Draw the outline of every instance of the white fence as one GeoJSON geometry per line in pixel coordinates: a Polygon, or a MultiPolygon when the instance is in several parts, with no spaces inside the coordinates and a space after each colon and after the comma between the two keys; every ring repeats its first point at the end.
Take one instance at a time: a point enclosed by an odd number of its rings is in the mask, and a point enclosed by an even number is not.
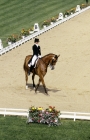
{"type": "Polygon", "coordinates": [[[76,119],[85,120],[90,120],[90,113],[86,113],[76,112],[69,112],[61,111],[61,114],[59,118],[62,119],[66,119],[64,118],[69,119],[74,119],[74,122],[76,119]]]}
{"type": "Polygon", "coordinates": [[[28,117],[29,113],[27,109],[19,109],[5,108],[0,108],[0,115],[4,115],[5,118],[6,115],[15,116],[23,116],[28,117]]]}
{"type": "MultiPolygon", "coordinates": [[[[60,114],[59,118],[62,119],[73,119],[75,122],[76,119],[83,120],[90,120],[90,113],[86,113],[76,112],[69,112],[61,111],[60,114]]],[[[28,117],[29,113],[28,109],[19,109],[5,108],[0,108],[0,115],[4,115],[5,118],[6,115],[15,116],[23,116],[28,117]]]]}
{"type": "Polygon", "coordinates": [[[37,32],[34,33],[26,37],[25,38],[18,41],[17,42],[10,45],[6,47],[1,50],[0,51],[0,55],[4,54],[17,47],[30,40],[36,37],[49,30],[55,27],[60,24],[64,23],[65,21],[69,20],[74,17],[87,10],[90,9],[90,6],[87,7],[81,10],[80,11],[73,14],[63,19],[58,21],[47,27],[42,29],[37,32]]]}

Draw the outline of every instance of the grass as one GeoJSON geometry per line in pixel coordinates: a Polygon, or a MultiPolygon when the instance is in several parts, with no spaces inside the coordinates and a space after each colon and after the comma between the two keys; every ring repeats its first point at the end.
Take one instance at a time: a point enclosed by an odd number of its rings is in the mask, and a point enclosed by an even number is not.
{"type": "Polygon", "coordinates": [[[50,19],[54,16],[58,15],[61,12],[65,12],[65,10],[68,10],[74,7],[76,7],[77,4],[80,4],[85,3],[85,0],[74,0],[76,1],[70,0],[65,1],[61,0],[50,0],[52,1],[46,0],[38,0],[34,2],[33,0],[9,0],[9,3],[8,0],[0,0],[0,33],[0,39],[2,39],[4,47],[7,46],[7,39],[10,35],[14,34],[18,34],[19,35],[22,29],[28,29],[33,26],[35,25],[33,24],[38,22],[40,26],[44,20],[50,19]]]}
{"type": "Polygon", "coordinates": [[[48,127],[48,125],[42,124],[36,124],[32,123],[30,124],[26,124],[26,121],[27,119],[23,117],[15,117],[5,116],[7,117],[0,116],[0,139],[3,140],[90,140],[90,121],[84,121],[76,120],[75,122],[72,120],[63,120],[61,121],[62,125],[58,126],[48,127]]]}

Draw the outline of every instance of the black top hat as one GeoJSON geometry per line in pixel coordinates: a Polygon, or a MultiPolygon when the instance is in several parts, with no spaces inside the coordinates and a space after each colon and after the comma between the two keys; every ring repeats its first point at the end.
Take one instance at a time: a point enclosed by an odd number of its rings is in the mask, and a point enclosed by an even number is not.
{"type": "Polygon", "coordinates": [[[35,38],[34,42],[39,42],[39,39],[37,38],[35,38]]]}

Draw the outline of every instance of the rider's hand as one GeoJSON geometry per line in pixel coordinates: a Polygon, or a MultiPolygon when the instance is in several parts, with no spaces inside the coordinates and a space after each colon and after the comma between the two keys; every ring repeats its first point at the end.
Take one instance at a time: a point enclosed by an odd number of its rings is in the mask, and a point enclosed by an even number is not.
{"type": "Polygon", "coordinates": [[[41,55],[37,56],[40,58],[41,58],[41,55]]]}

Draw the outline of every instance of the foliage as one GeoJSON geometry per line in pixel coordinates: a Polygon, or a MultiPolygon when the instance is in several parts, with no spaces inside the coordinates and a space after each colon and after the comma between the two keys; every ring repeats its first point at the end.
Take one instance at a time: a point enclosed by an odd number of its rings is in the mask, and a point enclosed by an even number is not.
{"type": "Polygon", "coordinates": [[[45,26],[49,26],[51,21],[49,20],[45,20],[42,24],[42,26],[47,25],[45,26]]]}
{"type": "Polygon", "coordinates": [[[15,43],[17,41],[18,37],[18,35],[14,34],[12,35],[7,38],[7,42],[15,43]]]}
{"type": "Polygon", "coordinates": [[[33,31],[35,29],[32,27],[28,29],[30,30],[28,31],[33,31]]]}
{"type": "Polygon", "coordinates": [[[21,30],[21,35],[24,36],[28,36],[29,35],[29,31],[24,29],[21,30]]]}
{"type": "Polygon", "coordinates": [[[87,5],[85,4],[81,4],[80,7],[82,9],[87,7],[87,5]]]}
{"type": "Polygon", "coordinates": [[[65,15],[69,16],[71,14],[70,11],[71,10],[67,10],[66,12],[65,10],[64,17],[65,15]]]}
{"type": "Polygon", "coordinates": [[[54,17],[52,17],[51,20],[51,22],[56,22],[56,18],[54,17]]]}
{"type": "Polygon", "coordinates": [[[70,11],[70,13],[75,13],[76,8],[72,8],[70,11]]]}
{"type": "Polygon", "coordinates": [[[29,110],[29,117],[27,122],[30,123],[28,122],[42,123],[50,125],[48,126],[53,125],[59,125],[59,119],[60,111],[58,111],[54,108],[56,107],[48,106],[50,107],[44,110],[43,109],[42,107],[37,108],[33,106],[31,106],[29,110]]]}

